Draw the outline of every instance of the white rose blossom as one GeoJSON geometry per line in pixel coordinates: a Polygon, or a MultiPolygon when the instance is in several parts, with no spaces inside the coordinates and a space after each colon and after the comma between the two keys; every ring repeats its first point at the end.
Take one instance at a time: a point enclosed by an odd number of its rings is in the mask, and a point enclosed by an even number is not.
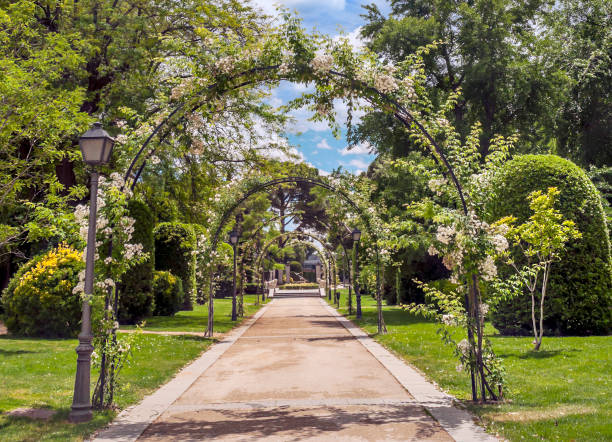
{"type": "Polygon", "coordinates": [[[390,93],[396,91],[398,87],[397,83],[394,77],[388,74],[380,74],[375,77],[374,81],[374,85],[376,89],[383,93],[390,93]]]}
{"type": "Polygon", "coordinates": [[[470,349],[470,345],[468,341],[465,339],[464,339],[458,343],[457,346],[459,350],[463,355],[467,357],[469,354],[470,349]]]}
{"type": "Polygon", "coordinates": [[[327,54],[317,54],[310,63],[310,67],[313,69],[316,74],[324,74],[328,73],[331,69],[333,65],[334,60],[332,56],[327,54]]]}

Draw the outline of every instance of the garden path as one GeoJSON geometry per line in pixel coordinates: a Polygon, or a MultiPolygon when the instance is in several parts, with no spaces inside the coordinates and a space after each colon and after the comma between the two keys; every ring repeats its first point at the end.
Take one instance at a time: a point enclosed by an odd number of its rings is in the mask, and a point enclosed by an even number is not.
{"type": "Polygon", "coordinates": [[[391,441],[423,440],[434,441],[491,441],[496,440],[474,424],[470,414],[453,406],[452,398],[440,392],[413,369],[387,351],[318,297],[288,296],[275,299],[244,324],[231,332],[171,381],[136,407],[124,411],[111,426],[97,435],[96,442],[126,441],[205,440],[257,440],[280,441],[294,440],[391,441]]]}
{"type": "Polygon", "coordinates": [[[262,317],[249,328],[219,360],[198,378],[190,388],[143,433],[141,441],[214,439],[219,440],[317,440],[337,438],[344,440],[452,440],[448,434],[418,405],[394,377],[325,309],[320,300],[312,297],[294,297],[275,300],[262,317]]]}

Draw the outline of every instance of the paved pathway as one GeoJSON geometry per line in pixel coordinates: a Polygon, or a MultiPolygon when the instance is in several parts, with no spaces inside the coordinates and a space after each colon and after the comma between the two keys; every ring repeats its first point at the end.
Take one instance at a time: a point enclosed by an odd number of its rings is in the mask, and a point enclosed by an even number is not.
{"type": "MultiPolygon", "coordinates": [[[[194,376],[195,365],[184,370],[192,380],[183,382],[183,392],[170,397],[167,404],[154,413],[140,405],[141,412],[129,412],[99,440],[132,440],[135,434],[142,441],[181,440],[220,440],[227,441],[260,440],[282,441],[305,440],[378,440],[382,441],[431,440],[488,440],[488,436],[473,425],[467,413],[450,407],[446,397],[419,377],[415,394],[421,399],[417,400],[404,388],[418,374],[388,353],[315,297],[288,297],[274,300],[250,327],[245,327],[228,340],[215,358],[207,363],[194,376]],[[424,410],[424,401],[432,401],[427,410],[440,420],[450,434],[424,410]],[[142,424],[142,416],[148,414],[153,422],[142,424]],[[409,370],[407,381],[401,379],[405,370],[409,370]]],[[[158,404],[163,402],[160,397],[150,403],[158,404]]],[[[169,384],[161,390],[171,391],[169,384]]]]}

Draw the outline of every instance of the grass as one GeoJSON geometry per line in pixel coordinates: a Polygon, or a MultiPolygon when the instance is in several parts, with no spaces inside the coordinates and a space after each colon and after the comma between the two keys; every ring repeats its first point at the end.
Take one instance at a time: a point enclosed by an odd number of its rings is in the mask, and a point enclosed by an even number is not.
{"type": "MultiPolygon", "coordinates": [[[[195,305],[193,311],[180,311],[174,317],[166,316],[154,316],[146,319],[144,329],[148,331],[198,332],[204,332],[207,326],[208,310],[208,305],[195,305]]],[[[214,300],[214,315],[215,319],[214,328],[215,333],[224,333],[228,331],[235,325],[231,320],[231,298],[224,298],[214,300]]],[[[255,313],[261,306],[261,297],[260,304],[256,306],[256,295],[244,295],[244,308],[245,316],[249,316],[255,313]]],[[[134,326],[125,325],[120,328],[127,330],[136,328],[134,326]]]]}
{"type": "MultiPolygon", "coordinates": [[[[66,441],[81,440],[111,421],[116,415],[116,411],[95,412],[92,422],[71,425],[67,420],[71,405],[76,364],[75,349],[78,341],[74,339],[37,339],[0,336],[0,377],[2,384],[0,391],[0,441],[66,441]],[[2,413],[20,407],[49,408],[58,412],[47,422],[6,416],[2,413]]],[[[172,378],[179,369],[197,357],[211,345],[212,340],[194,336],[140,334],[135,337],[133,360],[121,373],[119,390],[116,395],[116,405],[121,409],[138,402],[144,397],[172,378]]],[[[199,306],[192,312],[181,312],[172,318],[151,318],[145,329],[176,331],[202,331],[206,324],[207,310],[204,306],[199,306]]],[[[229,315],[231,311],[231,300],[215,300],[215,331],[226,332],[234,326],[229,315]]],[[[259,308],[245,298],[245,314],[250,315],[259,308]]],[[[92,388],[97,377],[97,373],[92,373],[92,388]]]]}
{"type": "MultiPolygon", "coordinates": [[[[506,402],[494,405],[470,405],[471,410],[481,417],[490,432],[497,433],[512,441],[525,440],[601,441],[612,439],[612,336],[576,337],[545,337],[541,351],[533,352],[531,343],[532,337],[500,337],[492,326],[485,329],[496,353],[503,358],[507,374],[506,402]]],[[[444,345],[436,333],[437,325],[408,313],[394,306],[384,306],[384,316],[389,334],[374,337],[377,341],[415,366],[444,390],[463,400],[470,400],[471,393],[468,375],[455,369],[457,363],[450,348],[444,345]]],[[[348,316],[373,336],[377,332],[375,299],[365,295],[363,299],[363,319],[357,322],[353,315],[348,316]]],[[[347,315],[345,290],[341,299],[340,312],[347,315]]],[[[462,337],[459,329],[456,336],[462,337]]]]}

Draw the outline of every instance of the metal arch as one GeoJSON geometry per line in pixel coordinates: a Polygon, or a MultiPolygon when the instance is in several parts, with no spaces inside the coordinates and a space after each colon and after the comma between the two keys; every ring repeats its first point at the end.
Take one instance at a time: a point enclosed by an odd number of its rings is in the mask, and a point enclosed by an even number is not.
{"type": "MultiPolygon", "coordinates": [[[[351,199],[347,193],[319,179],[315,178],[289,176],[271,180],[261,183],[255,185],[244,194],[228,208],[224,212],[211,242],[211,249],[215,250],[218,244],[220,235],[231,214],[245,201],[253,195],[269,187],[281,184],[290,183],[306,183],[318,186],[329,190],[340,195],[357,213],[364,224],[367,231],[374,240],[374,246],[376,257],[376,292],[377,298],[380,297],[380,256],[377,241],[379,239],[371,227],[369,220],[364,213],[355,202],[351,199]]],[[[213,303],[209,303],[209,318],[207,331],[206,334],[212,336],[214,325],[213,317],[214,313],[214,308],[213,303]]],[[[380,334],[385,330],[384,325],[379,319],[378,329],[380,334]]],[[[211,277],[209,292],[212,297],[212,279],[211,277]]]]}
{"type": "MultiPolygon", "coordinates": [[[[267,220],[260,225],[244,242],[247,243],[253,239],[264,227],[277,220],[284,217],[293,216],[297,215],[301,212],[296,211],[285,214],[276,216],[267,220]]],[[[344,253],[344,258],[347,269],[350,269],[350,264],[348,258],[348,253],[346,248],[342,242],[339,242],[342,248],[344,253]]],[[[331,226],[318,219],[315,219],[316,222],[328,230],[331,230],[331,226]]],[[[336,259],[330,251],[330,256],[334,263],[335,268],[337,265],[336,259]]],[[[241,266],[244,259],[244,255],[241,255],[241,266]]],[[[349,271],[349,284],[351,284],[351,276],[349,271]]],[[[325,243],[320,239],[316,239],[322,244],[325,243]]],[[[345,226],[342,226],[347,230],[350,234],[350,230],[345,226]]],[[[274,238],[278,240],[278,236],[274,238]]],[[[293,231],[293,232],[300,233],[300,232],[293,231]]]]}
{"type": "MultiPolygon", "coordinates": [[[[462,187],[455,174],[442,149],[422,124],[403,106],[387,94],[358,80],[353,79],[342,73],[331,70],[328,75],[348,80],[350,86],[357,90],[353,85],[360,86],[363,91],[373,94],[394,108],[393,114],[406,128],[411,129],[410,122],[414,123],[417,128],[427,139],[433,149],[445,166],[459,195],[463,211],[467,217],[468,211],[462,187]]],[[[164,120],[157,125],[136,154],[126,172],[125,182],[130,178],[133,168],[141,155],[161,128],[165,125],[190,102],[185,101],[177,106],[164,120]]],[[[468,316],[479,327],[480,322],[478,305],[480,301],[477,291],[477,275],[469,291],[473,294],[466,293],[465,299],[468,316]],[[472,303],[471,296],[474,298],[472,303]]],[[[239,88],[258,82],[254,80],[248,80],[236,85],[232,85],[224,90],[218,87],[223,85],[218,82],[205,87],[198,95],[207,91],[211,92],[218,88],[218,93],[222,94],[230,90],[239,88]]],[[[278,70],[280,65],[270,65],[250,69],[239,73],[229,78],[229,82],[251,74],[278,70]]],[[[296,79],[277,74],[277,78],[261,79],[257,80],[261,82],[288,80],[296,79]]],[[[476,401],[477,395],[474,385],[474,371],[470,369],[472,380],[472,396],[476,401]]],[[[472,327],[468,325],[468,336],[471,343],[474,339],[472,327]]],[[[146,164],[145,160],[135,178],[132,189],[146,164]]],[[[479,370],[484,383],[483,363],[478,360],[479,370]]],[[[380,291],[379,273],[377,270],[377,292],[380,291]]],[[[193,110],[198,109],[204,103],[194,106],[193,110]]],[[[363,93],[363,98],[368,98],[368,94],[363,93]]],[[[377,252],[377,268],[379,258],[377,252]]],[[[313,75],[313,80],[318,81],[313,75]]]]}
{"type": "MultiPolygon", "coordinates": [[[[337,264],[332,252],[326,247],[323,247],[323,249],[319,248],[315,243],[298,238],[298,234],[294,237],[289,240],[290,244],[298,243],[302,243],[310,246],[315,249],[315,250],[322,260],[324,264],[326,264],[328,268],[326,272],[328,277],[331,276],[327,273],[329,273],[332,262],[335,269],[337,264]],[[329,255],[326,259],[326,255],[325,251],[329,255]]],[[[256,260],[255,268],[262,267],[260,274],[261,279],[263,279],[263,263],[260,262],[263,260],[264,253],[273,243],[280,236],[276,236],[276,237],[269,241],[262,250],[256,260]]]]}
{"type": "MultiPolygon", "coordinates": [[[[369,92],[395,108],[393,114],[406,128],[410,129],[409,120],[415,124],[419,130],[428,140],[448,171],[459,194],[464,212],[467,216],[467,207],[463,193],[463,189],[456,176],[442,149],[418,119],[395,99],[375,88],[366,84],[362,81],[350,78],[341,72],[330,70],[328,74],[350,82],[350,86],[355,90],[361,89],[369,92]],[[360,87],[352,87],[355,85],[360,87]]],[[[161,129],[165,125],[187,105],[190,101],[183,101],[172,112],[157,125],[138,151],[128,167],[124,178],[126,182],[130,177],[137,161],[146,148],[161,129]]],[[[220,95],[227,92],[260,82],[289,80],[296,80],[287,76],[279,75],[278,78],[272,78],[256,80],[248,80],[219,91],[220,95]]],[[[280,65],[270,65],[251,69],[239,73],[229,78],[229,81],[236,80],[246,76],[261,72],[277,71],[280,65]]],[[[218,82],[205,87],[195,95],[198,96],[204,93],[213,91],[220,86],[218,82]]],[[[144,164],[136,176],[132,187],[134,186],[142,171],[144,164]]],[[[201,107],[204,103],[194,105],[191,112],[201,107]]],[[[368,94],[363,94],[365,99],[368,94]]]]}

